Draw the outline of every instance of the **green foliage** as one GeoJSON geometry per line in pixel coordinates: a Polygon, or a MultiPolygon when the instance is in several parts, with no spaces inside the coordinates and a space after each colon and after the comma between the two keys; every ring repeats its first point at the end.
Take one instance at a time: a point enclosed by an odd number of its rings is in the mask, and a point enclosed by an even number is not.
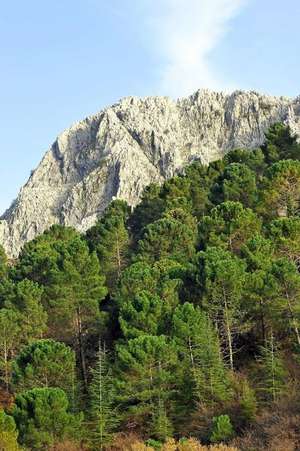
{"type": "Polygon", "coordinates": [[[19,439],[21,444],[25,445],[33,450],[43,450],[48,449],[64,439],[70,437],[77,438],[80,434],[80,430],[82,417],[73,415],[68,412],[68,401],[66,395],[61,389],[55,388],[36,388],[17,395],[12,413],[19,431],[19,439]]]}
{"type": "Polygon", "coordinates": [[[81,367],[84,382],[87,386],[86,349],[86,343],[90,333],[94,333],[100,322],[100,302],[105,296],[107,291],[104,285],[105,281],[100,269],[99,263],[96,253],[90,253],[87,244],[77,233],[70,229],[64,232],[60,227],[52,227],[49,232],[45,233],[23,252],[18,271],[25,271],[32,277],[32,269],[36,267],[44,275],[38,278],[44,287],[44,302],[48,311],[48,324],[51,331],[51,335],[60,340],[64,340],[69,344],[73,345],[77,352],[81,367]],[[28,266],[28,261],[33,262],[33,266],[28,266]],[[39,255],[35,261],[35,254],[39,255]]]}
{"type": "Polygon", "coordinates": [[[41,387],[54,387],[61,388],[71,396],[76,383],[75,366],[75,356],[74,352],[64,344],[48,339],[46,340],[38,340],[25,347],[13,362],[13,369],[12,382],[17,391],[21,391],[41,387]]]}
{"type": "Polygon", "coordinates": [[[214,187],[213,193],[216,198],[217,202],[221,200],[226,201],[231,201],[240,202],[247,207],[253,207],[257,201],[257,194],[256,177],[255,172],[250,169],[246,164],[236,163],[230,163],[225,169],[223,173],[214,187]]]}
{"type": "Polygon", "coordinates": [[[166,419],[167,409],[170,407],[169,402],[173,392],[175,380],[174,370],[177,363],[177,354],[173,343],[168,341],[165,336],[158,336],[144,335],[137,338],[129,340],[126,344],[119,344],[117,347],[117,367],[118,373],[117,386],[119,394],[119,400],[121,404],[120,410],[126,412],[126,416],[134,415],[142,428],[148,423],[147,430],[157,438],[163,431],[157,429],[161,420],[164,425],[164,430],[168,429],[169,420],[166,419]],[[153,425],[150,429],[149,422],[153,425]]]}
{"type": "Polygon", "coordinates": [[[300,146],[297,142],[296,137],[291,135],[291,130],[282,123],[278,123],[271,126],[269,130],[266,134],[266,141],[262,148],[267,162],[269,164],[275,162],[279,160],[288,159],[299,159],[300,153],[300,146]]]}
{"type": "MultiPolygon", "coordinates": [[[[71,228],[55,225],[24,247],[17,261],[9,261],[0,247],[0,368],[2,403],[10,408],[10,398],[17,400],[12,412],[19,432],[19,442],[30,449],[60,449],[74,446],[103,449],[111,444],[113,437],[125,449],[120,432],[132,433],[145,440],[154,440],[153,447],[198,446],[192,439],[184,444],[165,440],[172,435],[179,437],[186,433],[214,442],[230,440],[234,433],[229,416],[219,414],[229,412],[237,432],[246,431],[249,424],[264,416],[260,409],[274,409],[282,402],[288,381],[292,393],[298,393],[299,359],[294,357],[300,348],[300,225],[299,212],[300,190],[300,147],[288,128],[276,123],[267,134],[266,144],[259,149],[234,149],[222,159],[206,166],[196,161],[160,186],[152,184],[144,191],[140,205],[132,209],[122,200],[113,200],[95,225],[83,236],[71,228]],[[86,412],[85,429],[81,428],[81,417],[74,414],[79,409],[86,412]]],[[[0,447],[16,449],[17,434],[11,419],[0,412],[0,447]]],[[[295,395],[292,412],[297,411],[298,400],[295,395]]],[[[263,438],[263,445],[272,445],[263,438]]]]}
{"type": "Polygon", "coordinates": [[[252,210],[243,207],[243,205],[239,202],[227,201],[212,209],[209,216],[205,216],[199,225],[200,239],[202,247],[215,246],[229,250],[235,253],[239,253],[242,245],[255,234],[259,233],[261,227],[260,220],[252,210]]]}
{"type": "Polygon", "coordinates": [[[8,273],[8,264],[7,257],[4,250],[2,246],[0,246],[0,281],[1,281],[7,277],[8,273]]]}
{"type": "Polygon", "coordinates": [[[298,346],[300,346],[300,335],[299,331],[300,321],[300,275],[297,268],[294,263],[284,258],[274,261],[272,268],[272,273],[274,276],[277,284],[276,297],[277,302],[276,305],[276,310],[278,329],[282,328],[278,324],[283,324],[286,329],[287,324],[293,332],[298,346]]]}
{"type": "Polygon", "coordinates": [[[272,325],[274,317],[274,309],[277,285],[274,275],[272,273],[272,266],[275,256],[275,248],[273,242],[260,235],[256,235],[247,242],[242,248],[242,255],[247,265],[247,271],[245,283],[245,294],[243,302],[243,307],[248,318],[248,323],[254,334],[264,343],[266,338],[267,331],[272,325]]]}
{"type": "Polygon", "coordinates": [[[123,335],[128,339],[147,334],[156,336],[161,328],[161,318],[163,306],[162,300],[157,296],[145,291],[141,291],[132,301],[126,301],[122,303],[120,310],[120,315],[119,319],[123,335]]]}
{"type": "Polygon", "coordinates": [[[258,403],[257,402],[256,395],[254,389],[251,388],[247,380],[245,378],[242,382],[241,391],[240,403],[241,409],[242,414],[247,423],[249,422],[253,422],[255,420],[255,416],[257,412],[258,403]]]}
{"type": "Polygon", "coordinates": [[[280,396],[285,392],[286,388],[286,379],[287,373],[285,368],[284,363],[279,352],[272,333],[271,332],[270,338],[266,342],[265,346],[261,347],[261,356],[259,360],[261,367],[262,380],[260,389],[264,400],[268,402],[273,401],[277,401],[280,396]]]}
{"type": "Polygon", "coordinates": [[[5,384],[6,389],[8,392],[11,378],[11,358],[18,345],[20,338],[20,333],[21,329],[20,324],[19,317],[15,311],[10,309],[2,308],[0,311],[0,328],[1,332],[0,337],[0,363],[1,379],[5,384]]]}
{"type": "Polygon", "coordinates": [[[268,224],[268,236],[270,240],[272,240],[276,247],[277,254],[280,256],[286,257],[296,264],[299,268],[300,262],[300,217],[292,217],[290,218],[283,218],[277,219],[268,224]]]}
{"type": "Polygon", "coordinates": [[[229,165],[233,163],[237,163],[245,165],[257,174],[259,175],[265,170],[266,166],[264,152],[260,149],[254,149],[250,150],[244,149],[235,149],[228,152],[224,157],[224,162],[225,166],[229,165]]]}
{"type": "Polygon", "coordinates": [[[167,313],[169,311],[178,304],[178,291],[183,282],[180,278],[180,274],[182,270],[182,266],[173,260],[165,259],[157,262],[152,265],[144,262],[138,262],[131,265],[123,272],[120,283],[117,295],[118,304],[120,306],[126,303],[131,303],[134,298],[144,292],[152,295],[157,296],[163,300],[163,311],[167,313]]]}
{"type": "Polygon", "coordinates": [[[0,449],[4,451],[21,451],[17,441],[18,435],[13,417],[8,415],[1,408],[0,413],[0,449]]]}
{"type": "Polygon", "coordinates": [[[13,290],[6,304],[7,308],[12,308],[19,317],[21,322],[22,334],[19,341],[23,344],[26,344],[39,337],[41,337],[47,328],[47,314],[42,304],[42,299],[43,289],[38,284],[26,279],[25,279],[13,285],[13,290]]]}
{"type": "Polygon", "coordinates": [[[205,313],[198,308],[189,303],[184,303],[183,305],[176,308],[173,317],[173,335],[181,357],[182,365],[186,365],[189,370],[189,379],[194,382],[194,392],[192,398],[196,401],[207,404],[207,405],[226,400],[230,398],[230,387],[224,364],[221,357],[221,352],[218,337],[212,324],[205,313]]]}
{"type": "Polygon", "coordinates": [[[224,442],[228,442],[235,435],[233,427],[231,423],[230,418],[228,415],[221,415],[213,418],[212,433],[211,431],[210,441],[213,443],[224,442]]]}
{"type": "Polygon", "coordinates": [[[143,238],[139,243],[138,252],[138,258],[143,261],[150,263],[153,263],[161,259],[170,258],[180,263],[185,263],[195,255],[195,246],[197,237],[195,229],[195,221],[189,214],[175,210],[172,215],[171,211],[164,217],[147,226],[143,238]]]}
{"type": "Polygon", "coordinates": [[[231,369],[233,370],[233,334],[239,332],[243,325],[243,313],[241,307],[241,301],[245,279],[245,266],[242,261],[228,251],[221,248],[214,247],[208,248],[206,252],[201,252],[199,258],[199,279],[203,294],[202,303],[212,321],[217,325],[220,336],[225,338],[226,346],[231,369]]]}
{"type": "Polygon", "coordinates": [[[123,201],[117,200],[112,202],[105,212],[104,216],[101,218],[95,226],[88,230],[86,237],[90,250],[96,252],[99,260],[102,272],[105,275],[107,284],[110,290],[114,289],[121,275],[122,270],[127,266],[129,255],[129,234],[126,227],[126,222],[129,215],[129,206],[123,201]]]}
{"type": "Polygon", "coordinates": [[[264,189],[262,192],[262,200],[263,204],[261,208],[262,213],[271,218],[280,216],[282,217],[289,216],[287,217],[293,216],[299,213],[300,191],[300,161],[288,160],[284,160],[274,163],[266,172],[266,176],[264,185],[264,189]]]}

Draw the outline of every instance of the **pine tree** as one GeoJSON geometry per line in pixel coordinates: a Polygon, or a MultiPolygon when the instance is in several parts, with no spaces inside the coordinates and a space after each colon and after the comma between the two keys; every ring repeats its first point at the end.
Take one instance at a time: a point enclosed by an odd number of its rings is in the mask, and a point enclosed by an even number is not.
{"type": "Polygon", "coordinates": [[[112,374],[109,360],[109,356],[104,345],[99,342],[99,348],[96,357],[96,366],[91,370],[92,380],[89,388],[90,410],[89,408],[90,428],[90,435],[89,439],[92,443],[93,449],[98,449],[102,450],[111,440],[119,422],[119,415],[116,408],[116,393],[112,378],[112,374]]]}
{"type": "Polygon", "coordinates": [[[70,399],[72,398],[72,390],[75,374],[75,354],[73,350],[64,344],[50,339],[44,339],[35,341],[23,348],[13,362],[13,371],[12,382],[16,391],[21,391],[41,387],[55,387],[63,389],[68,394],[70,399]]]}
{"type": "Polygon", "coordinates": [[[276,254],[280,257],[284,257],[295,263],[298,268],[300,267],[300,217],[291,217],[289,218],[280,218],[271,222],[267,225],[267,229],[268,237],[274,244],[276,250],[276,254]]]}
{"type": "Polygon", "coordinates": [[[202,248],[213,247],[221,247],[237,254],[239,254],[242,246],[254,235],[260,232],[261,226],[261,222],[253,211],[248,208],[244,208],[240,202],[227,201],[212,209],[209,216],[205,216],[199,224],[200,238],[202,248]]]}
{"type": "Polygon", "coordinates": [[[300,194],[300,161],[288,160],[283,160],[273,164],[266,172],[266,175],[262,192],[262,197],[260,210],[266,218],[287,217],[297,216],[299,212],[300,194]]]}
{"type": "Polygon", "coordinates": [[[229,416],[227,415],[221,415],[213,418],[212,432],[211,433],[210,440],[212,443],[225,442],[226,442],[233,438],[234,434],[234,430],[229,416]]]}
{"type": "Polygon", "coordinates": [[[50,311],[52,315],[54,331],[59,338],[65,340],[71,344],[76,348],[81,366],[82,376],[86,388],[87,386],[86,345],[86,341],[90,333],[95,330],[100,319],[100,312],[99,308],[101,300],[105,297],[107,291],[104,285],[104,278],[100,270],[99,262],[95,253],[90,254],[86,243],[78,237],[74,240],[66,243],[62,250],[59,264],[56,270],[51,273],[51,282],[48,288],[48,292],[51,297],[49,301],[51,307],[50,311]]]}
{"type": "Polygon", "coordinates": [[[4,381],[7,393],[9,389],[11,377],[11,362],[12,356],[14,352],[18,347],[20,339],[20,333],[21,331],[19,317],[17,313],[11,309],[2,308],[0,311],[0,355],[0,361],[1,379],[4,381]]]}
{"type": "Polygon", "coordinates": [[[277,287],[276,281],[272,271],[272,265],[275,258],[275,245],[269,240],[260,235],[254,235],[242,248],[242,256],[247,265],[247,269],[244,298],[242,307],[245,311],[248,318],[251,323],[251,328],[254,334],[259,336],[260,341],[264,344],[269,328],[272,327],[274,317],[274,309],[277,287]]]}
{"type": "Polygon", "coordinates": [[[147,334],[152,335],[158,335],[162,328],[162,323],[161,319],[163,307],[163,301],[157,296],[146,291],[142,291],[131,300],[126,300],[121,304],[119,320],[122,331],[126,339],[136,338],[136,337],[147,334]]]}
{"type": "Polygon", "coordinates": [[[137,338],[129,340],[126,344],[121,344],[117,345],[117,377],[116,382],[118,390],[118,397],[120,404],[120,410],[126,412],[125,417],[133,419],[137,426],[146,428],[148,434],[155,434],[154,430],[149,428],[149,421],[155,428],[156,432],[158,417],[162,420],[165,412],[169,420],[170,400],[174,391],[176,380],[175,366],[177,361],[177,355],[176,348],[173,342],[169,343],[166,337],[162,336],[156,336],[144,335],[137,338]]]}
{"type": "Polygon", "coordinates": [[[293,331],[298,347],[300,347],[300,276],[297,268],[294,263],[284,258],[275,261],[272,266],[272,274],[274,275],[277,285],[277,289],[275,293],[277,303],[276,306],[275,314],[277,318],[277,323],[289,328],[293,331]],[[287,321],[282,321],[285,317],[287,321]]]}
{"type": "Polygon", "coordinates": [[[194,388],[193,399],[204,404],[211,404],[229,399],[231,393],[229,383],[224,364],[222,360],[218,337],[214,328],[211,322],[203,311],[189,303],[184,303],[183,305],[176,308],[173,317],[173,329],[172,334],[177,345],[180,353],[183,357],[183,365],[185,364],[189,370],[190,381],[194,381],[194,388]]]}
{"type": "Polygon", "coordinates": [[[267,343],[261,349],[261,356],[259,360],[261,367],[262,378],[261,389],[262,394],[265,401],[271,401],[275,402],[284,392],[286,388],[286,376],[287,374],[281,357],[276,344],[273,333],[271,331],[269,339],[265,342],[267,343]]]}
{"type": "Polygon", "coordinates": [[[276,123],[270,127],[266,134],[266,139],[265,143],[262,147],[262,149],[268,164],[273,163],[279,160],[290,159],[299,159],[300,151],[300,147],[296,136],[293,136],[289,127],[281,123],[276,123]]]}
{"type": "Polygon", "coordinates": [[[16,396],[15,403],[12,412],[15,421],[19,432],[19,442],[30,449],[39,450],[50,449],[66,438],[79,439],[81,432],[82,414],[74,415],[69,412],[69,405],[67,397],[63,390],[56,388],[37,388],[31,390],[22,392],[16,396]]]}
{"type": "Polygon", "coordinates": [[[47,314],[42,304],[42,300],[43,288],[38,285],[38,284],[26,279],[24,279],[14,285],[12,294],[10,298],[6,303],[6,307],[13,309],[18,315],[21,323],[20,325],[22,332],[20,339],[21,345],[26,345],[36,338],[41,338],[47,329],[47,314]]]}
{"type": "Polygon", "coordinates": [[[1,408],[0,413],[0,450],[5,451],[21,451],[17,441],[18,436],[18,432],[16,429],[16,425],[12,416],[8,415],[1,408]]]}
{"type": "Polygon", "coordinates": [[[129,249],[130,241],[129,234],[126,227],[126,223],[129,213],[129,207],[124,201],[118,200],[114,200],[109,206],[102,217],[95,226],[88,230],[86,237],[88,243],[91,251],[96,251],[102,271],[106,278],[107,285],[112,292],[115,288],[123,270],[127,265],[129,260],[129,249]]]}
{"type": "Polygon", "coordinates": [[[257,201],[257,196],[256,175],[247,165],[239,163],[231,163],[225,167],[224,171],[215,185],[212,194],[215,201],[217,203],[228,201],[240,202],[245,207],[254,207],[257,201]]]}
{"type": "Polygon", "coordinates": [[[241,302],[245,279],[245,265],[241,260],[229,252],[219,248],[208,248],[206,252],[201,252],[199,262],[199,275],[200,283],[202,287],[203,297],[202,303],[212,321],[218,328],[219,334],[225,344],[229,359],[230,369],[234,370],[234,334],[238,333],[243,324],[242,317],[241,302]]]}
{"type": "Polygon", "coordinates": [[[195,247],[197,239],[196,226],[194,218],[190,215],[181,210],[173,210],[166,213],[164,217],[151,224],[146,227],[143,239],[139,242],[138,251],[138,259],[151,264],[161,259],[168,258],[172,259],[180,263],[184,264],[195,255],[195,247]]]}

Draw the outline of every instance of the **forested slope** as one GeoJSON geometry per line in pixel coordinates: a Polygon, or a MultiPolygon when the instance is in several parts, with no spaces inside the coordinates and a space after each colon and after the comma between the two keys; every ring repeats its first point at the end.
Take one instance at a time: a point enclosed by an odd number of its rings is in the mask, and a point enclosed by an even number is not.
{"type": "Polygon", "coordinates": [[[2,251],[0,257],[0,366],[1,374],[0,449],[15,450],[19,446],[34,450],[118,449],[123,450],[205,450],[190,436],[207,446],[223,442],[237,449],[297,450],[300,445],[299,419],[300,415],[299,379],[300,375],[300,224],[299,211],[300,189],[300,147],[285,126],[276,123],[267,134],[265,145],[255,150],[239,149],[229,152],[223,160],[204,166],[196,162],[185,169],[185,173],[169,180],[163,186],[151,185],[144,192],[142,202],[132,211],[124,201],[113,201],[97,224],[82,235],[73,229],[55,225],[24,247],[17,261],[9,262],[2,251]]]}

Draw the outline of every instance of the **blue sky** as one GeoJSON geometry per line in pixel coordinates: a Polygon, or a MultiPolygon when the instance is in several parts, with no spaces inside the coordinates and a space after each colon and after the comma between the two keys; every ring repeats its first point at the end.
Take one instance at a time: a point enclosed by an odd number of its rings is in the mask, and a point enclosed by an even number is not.
{"type": "Polygon", "coordinates": [[[7,208],[33,169],[59,133],[73,122],[99,110],[124,96],[169,95],[176,97],[187,95],[202,87],[219,90],[254,89],[268,94],[295,96],[300,94],[300,62],[299,58],[300,40],[299,26],[300,16],[300,0],[178,0],[54,0],[50,1],[30,0],[12,0],[1,3],[0,22],[0,128],[1,136],[0,153],[1,157],[0,176],[0,213],[7,208]]]}

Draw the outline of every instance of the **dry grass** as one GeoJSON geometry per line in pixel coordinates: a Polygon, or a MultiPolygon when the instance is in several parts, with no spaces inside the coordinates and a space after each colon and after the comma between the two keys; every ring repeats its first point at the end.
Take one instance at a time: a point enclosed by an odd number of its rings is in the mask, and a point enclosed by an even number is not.
{"type": "MultiPolygon", "coordinates": [[[[232,447],[221,444],[220,445],[206,446],[201,445],[196,439],[190,438],[190,439],[182,441],[177,442],[173,439],[167,440],[165,444],[162,446],[161,451],[239,451],[237,447],[232,447]]],[[[145,445],[142,441],[138,440],[135,436],[121,436],[119,435],[116,439],[114,443],[109,449],[109,451],[155,451],[153,447],[145,445]]]]}

